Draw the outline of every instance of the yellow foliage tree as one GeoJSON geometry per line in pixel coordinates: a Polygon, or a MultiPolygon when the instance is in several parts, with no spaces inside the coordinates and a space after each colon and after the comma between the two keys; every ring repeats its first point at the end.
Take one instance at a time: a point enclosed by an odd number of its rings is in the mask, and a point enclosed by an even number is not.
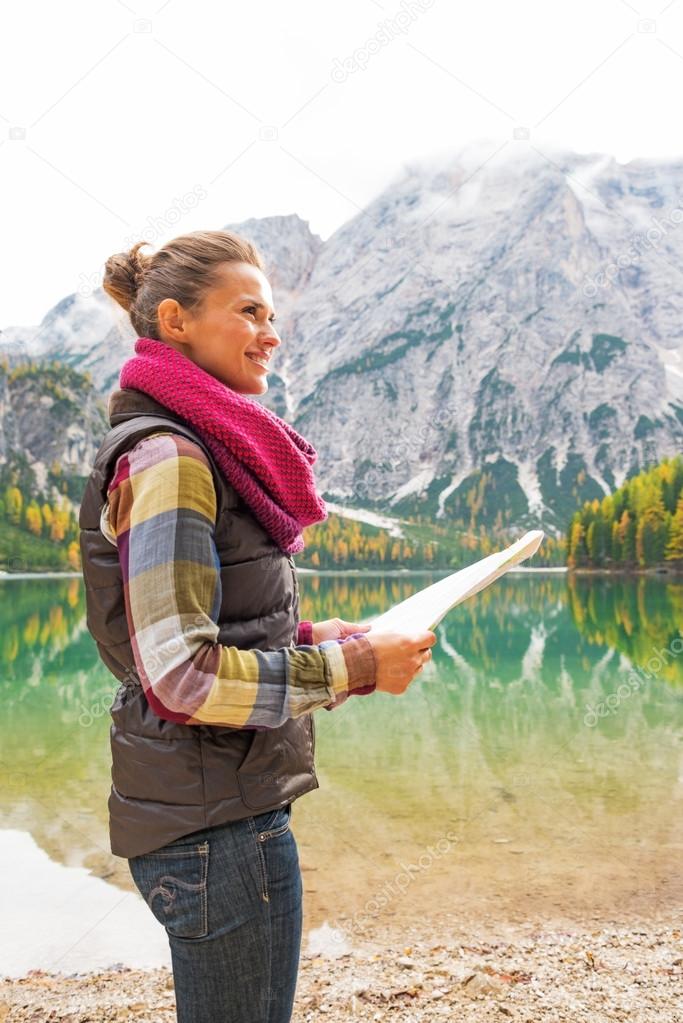
{"type": "Polygon", "coordinates": [[[15,486],[7,487],[5,502],[7,516],[12,523],[16,525],[20,524],[23,505],[23,498],[19,489],[15,486]]]}
{"type": "Polygon", "coordinates": [[[81,571],[81,564],[80,547],[78,541],[73,541],[68,545],[67,552],[67,559],[70,566],[75,570],[81,571]]]}
{"type": "Polygon", "coordinates": [[[33,501],[26,507],[25,519],[26,525],[30,532],[37,536],[41,536],[43,523],[40,507],[33,501]]]}

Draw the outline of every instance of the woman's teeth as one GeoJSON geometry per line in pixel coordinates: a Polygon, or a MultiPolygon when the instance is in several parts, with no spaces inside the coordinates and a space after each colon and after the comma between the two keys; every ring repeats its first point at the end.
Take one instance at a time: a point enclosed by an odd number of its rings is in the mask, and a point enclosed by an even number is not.
{"type": "Polygon", "coordinates": [[[247,358],[259,365],[265,368],[267,362],[266,358],[258,356],[253,354],[247,353],[247,358]]]}

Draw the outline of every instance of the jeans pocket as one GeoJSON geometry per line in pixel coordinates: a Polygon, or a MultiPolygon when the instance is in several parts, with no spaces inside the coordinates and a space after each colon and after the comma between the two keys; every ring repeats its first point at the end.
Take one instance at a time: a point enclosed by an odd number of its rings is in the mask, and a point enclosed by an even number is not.
{"type": "MultiPolygon", "coordinates": [[[[285,807],[258,815],[247,818],[247,822],[255,843],[261,886],[261,898],[268,903],[269,897],[270,879],[269,860],[272,855],[277,858],[282,856],[281,843],[275,843],[272,848],[265,843],[280,836],[285,836],[290,827],[292,804],[288,803],[285,807]]],[[[294,836],[287,836],[292,842],[294,836]]]]}
{"type": "Polygon", "coordinates": [[[282,834],[289,829],[291,818],[292,804],[288,803],[285,807],[252,817],[253,824],[256,830],[258,840],[262,842],[282,834]]]}
{"type": "Polygon", "coordinates": [[[208,935],[208,894],[207,890],[209,851],[209,841],[192,845],[180,846],[170,845],[161,849],[128,860],[129,868],[136,885],[156,919],[163,925],[169,935],[181,938],[199,938],[208,935]]]}

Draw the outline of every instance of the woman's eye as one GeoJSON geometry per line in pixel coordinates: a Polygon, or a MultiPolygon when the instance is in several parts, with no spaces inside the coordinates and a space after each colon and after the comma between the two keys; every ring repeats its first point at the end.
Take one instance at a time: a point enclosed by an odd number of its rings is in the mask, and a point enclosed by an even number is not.
{"type": "MultiPolygon", "coordinates": [[[[250,307],[246,307],[243,311],[248,312],[253,312],[254,317],[256,314],[256,309],[255,305],[250,307]]],[[[276,318],[275,314],[274,316],[269,317],[269,319],[271,323],[275,322],[276,318]]]]}

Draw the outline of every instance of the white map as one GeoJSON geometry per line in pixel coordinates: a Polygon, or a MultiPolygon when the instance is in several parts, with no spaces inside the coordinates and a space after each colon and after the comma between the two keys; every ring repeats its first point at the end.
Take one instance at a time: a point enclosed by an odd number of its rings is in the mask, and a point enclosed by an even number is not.
{"type": "Polygon", "coordinates": [[[444,578],[409,597],[371,621],[371,632],[402,632],[407,633],[434,629],[449,611],[468,598],[486,587],[508,571],[533,555],[539,547],[544,535],[543,530],[533,530],[527,532],[514,544],[444,578]]]}

